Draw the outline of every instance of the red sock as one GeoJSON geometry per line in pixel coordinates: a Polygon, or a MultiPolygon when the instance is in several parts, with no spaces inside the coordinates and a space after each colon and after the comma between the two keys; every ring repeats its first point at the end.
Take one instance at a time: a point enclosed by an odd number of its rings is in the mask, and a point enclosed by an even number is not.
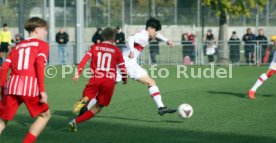
{"type": "Polygon", "coordinates": [[[274,73],[275,75],[276,70],[269,70],[268,74],[267,72],[267,77],[270,78],[274,73]]]}
{"type": "Polygon", "coordinates": [[[24,143],[31,143],[35,142],[35,141],[37,137],[32,134],[29,132],[28,132],[23,142],[24,143]]]}
{"type": "Polygon", "coordinates": [[[84,121],[88,120],[94,116],[94,113],[89,110],[87,111],[83,114],[81,116],[77,117],[75,121],[76,121],[76,125],[77,124],[84,121]]]}

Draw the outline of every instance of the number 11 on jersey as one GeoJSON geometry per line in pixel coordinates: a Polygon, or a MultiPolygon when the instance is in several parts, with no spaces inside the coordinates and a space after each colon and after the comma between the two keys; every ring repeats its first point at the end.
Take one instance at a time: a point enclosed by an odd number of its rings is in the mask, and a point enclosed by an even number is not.
{"type": "Polygon", "coordinates": [[[23,69],[28,69],[29,67],[29,63],[30,51],[30,47],[26,48],[25,50],[25,48],[19,49],[19,52],[18,65],[17,69],[20,70],[22,70],[22,65],[23,67],[23,69]],[[24,65],[23,62],[23,57],[24,59],[24,65]]]}

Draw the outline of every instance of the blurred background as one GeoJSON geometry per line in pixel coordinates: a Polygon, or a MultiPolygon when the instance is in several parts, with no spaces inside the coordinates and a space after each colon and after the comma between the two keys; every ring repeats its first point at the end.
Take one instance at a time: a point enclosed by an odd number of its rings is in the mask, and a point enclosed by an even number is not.
{"type": "MultiPolygon", "coordinates": [[[[201,0],[83,0],[83,35],[84,47],[79,57],[87,50],[92,43],[91,39],[93,35],[99,27],[103,28],[109,26],[116,27],[120,27],[125,34],[125,38],[144,28],[145,21],[150,17],[155,17],[161,21],[162,25],[162,34],[176,42],[176,47],[180,47],[178,51],[172,51],[175,53],[181,53],[181,42],[183,33],[193,33],[195,37],[195,51],[196,61],[195,63],[202,64],[206,63],[202,48],[204,44],[205,37],[207,30],[211,29],[216,40],[218,39],[219,19],[209,7],[202,5],[201,0]]],[[[48,39],[47,39],[51,46],[56,46],[55,35],[62,26],[69,36],[68,56],[70,63],[75,63],[78,61],[74,55],[74,50],[76,38],[77,12],[76,8],[78,0],[0,0],[0,24],[7,23],[13,36],[18,33],[25,37],[28,35],[24,31],[24,21],[29,18],[35,16],[42,17],[49,21],[50,25],[48,39]]],[[[257,8],[250,11],[250,17],[242,16],[229,17],[228,25],[229,23],[228,37],[230,38],[232,32],[235,31],[241,40],[247,28],[252,28],[253,33],[257,35],[260,28],[264,29],[265,35],[269,37],[276,33],[274,26],[276,23],[276,0],[267,0],[267,4],[261,12],[257,8]]],[[[50,62],[54,64],[58,57],[51,57],[50,62]]],[[[158,58],[167,59],[166,57],[159,57],[163,55],[161,53],[158,58]]],[[[151,55],[143,55],[149,59],[151,55]]],[[[180,55],[181,59],[178,63],[182,63],[182,55],[180,55]]],[[[146,59],[143,63],[150,63],[146,59]]],[[[241,47],[241,53],[244,53],[241,47]]],[[[257,58],[258,52],[254,58],[257,58]]],[[[174,63],[170,61],[165,63],[174,63]]],[[[58,52],[53,50],[50,52],[58,52]]]]}

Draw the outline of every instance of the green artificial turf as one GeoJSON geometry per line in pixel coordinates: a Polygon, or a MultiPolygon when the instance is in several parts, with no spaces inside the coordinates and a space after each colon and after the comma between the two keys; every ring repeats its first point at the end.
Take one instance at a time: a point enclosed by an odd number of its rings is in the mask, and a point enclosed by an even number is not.
{"type": "MultiPolygon", "coordinates": [[[[37,140],[38,143],[276,143],[276,108],[275,77],[270,78],[258,91],[256,100],[253,101],[246,98],[246,93],[260,75],[267,70],[266,66],[262,67],[250,66],[233,67],[232,78],[218,79],[220,78],[185,78],[182,74],[181,78],[177,78],[177,70],[176,66],[158,66],[157,69],[166,68],[169,72],[168,78],[155,78],[162,95],[164,103],[169,107],[177,108],[181,103],[188,103],[193,106],[194,111],[193,116],[189,119],[181,119],[177,114],[173,114],[161,116],[157,115],[157,108],[148,93],[147,87],[130,79],[127,85],[117,84],[114,95],[110,105],[92,119],[78,125],[78,132],[73,133],[68,131],[67,124],[75,115],[70,111],[75,102],[81,97],[82,91],[88,79],[82,77],[77,84],[73,84],[71,79],[72,75],[66,75],[66,78],[61,78],[61,67],[57,66],[59,74],[54,78],[46,78],[46,87],[49,98],[49,104],[51,109],[52,115],[51,119],[47,126],[37,140]]],[[[0,138],[0,143],[18,143],[22,141],[29,128],[30,124],[35,120],[30,118],[24,104],[18,111],[13,121],[9,123],[6,129],[2,134],[0,138]]],[[[197,71],[200,69],[211,68],[208,66],[191,66],[187,72],[190,76],[191,69],[197,71]]],[[[228,69],[228,66],[216,66],[216,69],[221,68],[228,69]]]]}

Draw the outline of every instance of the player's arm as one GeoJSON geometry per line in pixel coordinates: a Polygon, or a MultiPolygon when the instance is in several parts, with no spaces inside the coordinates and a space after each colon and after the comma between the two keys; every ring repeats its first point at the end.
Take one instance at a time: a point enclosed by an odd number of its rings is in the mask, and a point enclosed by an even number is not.
{"type": "Polygon", "coordinates": [[[47,62],[49,50],[49,45],[45,43],[39,43],[41,44],[39,48],[39,49],[35,62],[35,69],[37,77],[38,83],[39,91],[41,98],[40,102],[45,103],[47,103],[47,99],[48,97],[45,90],[44,81],[44,71],[45,65],[47,62]]]}
{"type": "Polygon", "coordinates": [[[169,40],[161,34],[159,33],[156,34],[156,38],[157,38],[165,42],[166,42],[167,45],[170,45],[168,46],[172,48],[173,47],[173,43],[172,40],[169,40]]]}
{"type": "Polygon", "coordinates": [[[117,52],[119,56],[117,63],[118,63],[117,66],[118,67],[119,67],[121,75],[122,75],[122,79],[124,85],[125,84],[127,83],[128,74],[127,76],[127,71],[125,66],[125,62],[123,58],[122,53],[119,51],[117,52]]]}
{"type": "Polygon", "coordinates": [[[79,77],[81,74],[83,70],[83,69],[85,66],[87,62],[92,56],[92,47],[91,50],[88,52],[86,54],[81,61],[78,66],[77,72],[75,74],[73,78],[73,81],[76,82],[78,81],[79,77]]]}
{"type": "Polygon", "coordinates": [[[7,76],[9,69],[11,65],[11,53],[13,52],[10,52],[8,56],[2,65],[2,68],[0,69],[1,71],[0,70],[1,75],[0,73],[1,77],[0,78],[1,78],[0,82],[1,86],[1,97],[3,97],[4,90],[4,86],[6,82],[7,78],[7,76]]]}
{"type": "Polygon", "coordinates": [[[127,72],[124,61],[123,63],[119,63],[118,66],[122,75],[122,79],[124,85],[125,83],[126,85],[128,77],[127,72]]]}
{"type": "Polygon", "coordinates": [[[134,58],[134,52],[135,48],[134,47],[135,39],[137,38],[137,34],[134,35],[129,37],[128,42],[128,46],[130,49],[129,59],[130,58],[134,58]]]}

